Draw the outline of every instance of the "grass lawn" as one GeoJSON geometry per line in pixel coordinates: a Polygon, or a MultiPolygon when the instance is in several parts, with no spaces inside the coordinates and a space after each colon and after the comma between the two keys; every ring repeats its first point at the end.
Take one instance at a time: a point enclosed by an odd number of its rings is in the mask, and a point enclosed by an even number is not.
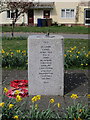
{"type": "MultiPolygon", "coordinates": [[[[64,33],[79,34],[88,34],[90,28],[86,27],[78,26],[69,27],[65,26],[57,26],[43,27],[38,27],[24,26],[17,26],[14,28],[14,32],[40,32],[41,34],[41,32],[45,33],[49,30],[47,29],[50,29],[50,32],[53,33],[64,33]]],[[[11,32],[11,26],[2,26],[2,32],[11,32]]]]}
{"type": "MultiPolygon", "coordinates": [[[[27,50],[27,38],[25,37],[23,38],[2,38],[2,47],[6,52],[10,50],[11,48],[12,51],[21,50],[27,50]]],[[[65,51],[68,50],[73,47],[76,46],[78,50],[79,50],[85,46],[86,51],[88,51],[88,40],[86,39],[87,40],[81,39],[64,39],[64,43],[65,51]]]]}

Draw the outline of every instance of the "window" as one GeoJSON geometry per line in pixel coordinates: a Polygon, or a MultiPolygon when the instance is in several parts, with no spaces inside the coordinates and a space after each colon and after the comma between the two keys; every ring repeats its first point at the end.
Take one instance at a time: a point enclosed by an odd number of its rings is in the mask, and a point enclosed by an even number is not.
{"type": "Polygon", "coordinates": [[[90,27],[90,9],[85,9],[85,25],[89,25],[90,27]]]}
{"type": "Polygon", "coordinates": [[[7,10],[7,18],[14,18],[18,16],[18,11],[17,9],[15,13],[15,10],[7,10]]]}
{"type": "Polygon", "coordinates": [[[74,18],[74,11],[75,13],[74,9],[61,9],[61,17],[64,18],[74,18]]]}

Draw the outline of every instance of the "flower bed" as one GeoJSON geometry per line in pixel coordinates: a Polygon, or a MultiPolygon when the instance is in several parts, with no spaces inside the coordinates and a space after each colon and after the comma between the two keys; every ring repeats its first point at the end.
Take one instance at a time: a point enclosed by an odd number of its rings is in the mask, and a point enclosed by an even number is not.
{"type": "MultiPolygon", "coordinates": [[[[90,109],[85,105],[80,104],[82,103],[77,103],[76,99],[78,99],[78,95],[76,94],[72,94],[70,99],[72,99],[74,104],[72,106],[68,106],[66,109],[66,112],[64,111],[63,112],[62,114],[58,113],[57,113],[53,110],[56,105],[59,110],[61,106],[59,102],[55,103],[55,101],[52,97],[50,100],[48,106],[49,107],[45,110],[40,111],[39,109],[40,99],[41,101],[41,96],[39,95],[34,96],[31,100],[30,106],[31,106],[29,110],[25,111],[23,114],[22,109],[22,108],[25,103],[25,101],[22,103],[18,105],[17,106],[17,102],[21,102],[23,98],[22,99],[18,92],[17,91],[17,94],[16,99],[10,98],[12,99],[6,100],[6,98],[4,102],[4,98],[2,103],[0,103],[0,109],[2,113],[1,120],[89,120],[90,109]],[[32,106],[31,104],[32,102],[32,106]]],[[[5,98],[8,91],[7,88],[4,88],[4,92],[3,97],[5,98]]],[[[90,94],[87,96],[89,100],[90,97],[90,94]]],[[[64,109],[63,107],[63,111],[64,109]]]]}
{"type": "MultiPolygon", "coordinates": [[[[71,68],[72,66],[75,67],[84,68],[88,67],[89,64],[90,66],[90,51],[86,51],[85,48],[85,46],[82,47],[82,49],[78,50],[76,46],[73,47],[69,49],[70,50],[65,51],[64,58],[64,64],[65,68],[71,68]]],[[[14,53],[11,49],[9,52],[7,52],[2,49],[2,67],[7,68],[15,68],[24,67],[26,70],[28,65],[28,59],[27,52],[26,50],[20,51],[22,50],[16,50],[14,53]]]]}

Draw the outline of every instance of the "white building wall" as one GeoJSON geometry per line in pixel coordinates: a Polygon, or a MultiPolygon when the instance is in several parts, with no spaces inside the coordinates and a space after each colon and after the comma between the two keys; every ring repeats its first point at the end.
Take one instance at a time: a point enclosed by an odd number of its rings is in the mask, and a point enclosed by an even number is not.
{"type": "Polygon", "coordinates": [[[36,9],[38,10],[34,10],[34,24],[37,24],[37,19],[39,18],[43,18],[43,10],[36,9]]]}

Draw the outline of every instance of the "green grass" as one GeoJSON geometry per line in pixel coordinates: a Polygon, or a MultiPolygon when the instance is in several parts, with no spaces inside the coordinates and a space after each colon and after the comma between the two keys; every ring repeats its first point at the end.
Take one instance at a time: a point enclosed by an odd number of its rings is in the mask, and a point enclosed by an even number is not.
{"type": "MultiPolygon", "coordinates": [[[[43,27],[38,27],[24,26],[17,26],[14,28],[14,32],[37,32],[41,33],[41,32],[45,33],[49,30],[47,29],[50,29],[50,32],[53,33],[65,33],[80,34],[88,34],[90,28],[86,27],[78,26],[69,27],[65,26],[57,26],[43,27]]],[[[11,26],[2,26],[2,32],[11,32],[11,26]]]]}
{"type": "MultiPolygon", "coordinates": [[[[5,69],[8,65],[8,68],[12,69],[16,68],[14,69],[27,69],[27,56],[28,58],[27,53],[27,39],[25,36],[24,38],[22,37],[14,38],[10,37],[12,38],[3,37],[2,40],[2,47],[4,51],[2,51],[2,64],[4,68],[5,66],[5,69]],[[18,50],[20,51],[17,51],[18,50]]],[[[87,40],[81,39],[64,39],[64,55],[65,53],[64,63],[65,69],[79,69],[77,68],[83,69],[87,69],[89,64],[90,58],[89,56],[90,52],[88,52],[88,40],[86,39],[87,40]],[[88,57],[85,56],[89,55],[88,56],[88,57]],[[81,65],[82,63],[83,65],[83,66],[81,65]],[[79,58],[76,57],[78,56],[79,58]]]]}
{"type": "MultiPolygon", "coordinates": [[[[21,50],[27,50],[27,38],[26,37],[22,38],[23,37],[19,38],[21,37],[15,38],[7,38],[3,37],[2,40],[2,48],[6,51],[8,52],[11,48],[12,51],[21,50]]],[[[82,47],[86,46],[85,47],[87,48],[85,48],[87,52],[88,50],[88,40],[87,39],[83,40],[85,39],[64,39],[64,43],[65,51],[68,50],[73,47],[76,46],[79,51],[82,47]]]]}

